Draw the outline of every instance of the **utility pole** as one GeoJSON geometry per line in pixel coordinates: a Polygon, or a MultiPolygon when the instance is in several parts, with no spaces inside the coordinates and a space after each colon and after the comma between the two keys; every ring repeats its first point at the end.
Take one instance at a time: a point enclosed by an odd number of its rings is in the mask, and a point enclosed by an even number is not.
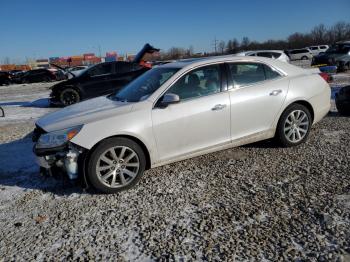
{"type": "Polygon", "coordinates": [[[102,46],[98,45],[99,52],[99,56],[101,59],[101,47],[102,46]]]}
{"type": "Polygon", "coordinates": [[[216,39],[216,35],[213,41],[212,46],[214,47],[215,53],[216,55],[217,53],[217,46],[219,41],[216,39]]]}

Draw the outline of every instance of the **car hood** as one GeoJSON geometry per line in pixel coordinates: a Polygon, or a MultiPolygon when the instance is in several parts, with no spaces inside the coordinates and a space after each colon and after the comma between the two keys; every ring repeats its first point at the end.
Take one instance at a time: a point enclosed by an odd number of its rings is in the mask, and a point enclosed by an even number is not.
{"type": "Polygon", "coordinates": [[[43,129],[48,132],[56,131],[96,121],[101,119],[110,117],[130,112],[133,104],[125,102],[117,101],[112,100],[105,96],[102,96],[72,105],[52,113],[50,113],[44,116],[37,121],[36,124],[43,129]]]}

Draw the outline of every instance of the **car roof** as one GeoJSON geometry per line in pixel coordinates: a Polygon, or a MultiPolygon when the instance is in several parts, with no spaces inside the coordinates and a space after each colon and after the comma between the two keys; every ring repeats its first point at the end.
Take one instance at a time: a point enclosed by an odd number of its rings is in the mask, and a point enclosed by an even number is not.
{"type": "Polygon", "coordinates": [[[209,57],[194,59],[181,60],[174,62],[158,66],[164,68],[177,68],[188,69],[196,67],[202,66],[213,63],[246,62],[257,62],[264,63],[273,67],[274,67],[286,75],[295,75],[307,72],[305,70],[296,66],[274,59],[262,57],[248,56],[244,56],[226,55],[224,56],[217,56],[209,57]]]}

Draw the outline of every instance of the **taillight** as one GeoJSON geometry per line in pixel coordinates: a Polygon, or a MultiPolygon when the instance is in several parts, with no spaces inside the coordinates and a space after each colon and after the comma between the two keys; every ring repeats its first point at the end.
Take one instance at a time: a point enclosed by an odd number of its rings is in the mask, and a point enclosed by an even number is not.
{"type": "Polygon", "coordinates": [[[331,77],[328,73],[322,72],[318,74],[328,83],[331,81],[331,77]]]}

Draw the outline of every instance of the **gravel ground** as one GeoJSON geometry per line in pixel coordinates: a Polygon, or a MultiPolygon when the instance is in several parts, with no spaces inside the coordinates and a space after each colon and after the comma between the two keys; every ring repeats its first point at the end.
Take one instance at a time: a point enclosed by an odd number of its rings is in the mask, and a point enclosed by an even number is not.
{"type": "MultiPolygon", "coordinates": [[[[34,119],[14,121],[0,125],[0,225],[2,236],[0,240],[0,260],[105,260],[110,259],[121,261],[178,260],[276,261],[280,260],[309,261],[350,261],[350,135],[350,118],[339,116],[334,107],[327,117],[314,126],[307,143],[293,148],[278,148],[268,141],[219,152],[149,170],[134,189],[116,195],[101,195],[90,191],[86,192],[68,181],[40,177],[30,154],[32,144],[30,138],[34,119]]],[[[26,86],[22,92],[30,94],[34,91],[46,93],[45,86],[26,86]]],[[[350,76],[339,76],[333,84],[336,88],[349,82],[350,76]]]]}

